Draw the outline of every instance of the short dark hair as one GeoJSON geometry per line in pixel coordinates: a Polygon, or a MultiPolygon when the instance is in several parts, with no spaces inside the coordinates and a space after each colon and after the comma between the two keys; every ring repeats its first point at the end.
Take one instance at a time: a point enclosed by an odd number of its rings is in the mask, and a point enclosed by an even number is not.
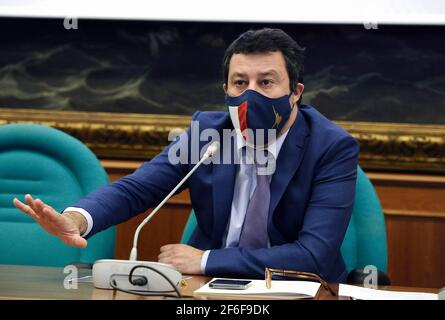
{"type": "Polygon", "coordinates": [[[263,53],[268,52],[281,51],[284,57],[288,74],[290,81],[290,88],[291,92],[295,90],[297,83],[303,83],[303,69],[304,53],[305,49],[299,46],[297,42],[281,29],[264,28],[257,30],[250,30],[240,35],[237,39],[232,42],[226,50],[223,59],[223,79],[224,83],[228,83],[229,64],[232,56],[237,53],[247,54],[254,53],[263,53]]]}

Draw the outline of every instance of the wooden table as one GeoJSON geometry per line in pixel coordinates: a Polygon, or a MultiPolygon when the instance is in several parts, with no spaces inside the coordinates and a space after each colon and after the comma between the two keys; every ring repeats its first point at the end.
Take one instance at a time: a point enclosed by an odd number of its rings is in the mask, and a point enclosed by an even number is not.
{"type": "MultiPolygon", "coordinates": [[[[0,299],[53,299],[76,300],[129,300],[152,299],[171,299],[173,298],[151,297],[147,297],[129,294],[112,290],[107,290],[97,289],[90,283],[78,283],[78,288],[69,290],[64,288],[64,280],[67,275],[63,272],[63,268],[56,268],[25,266],[0,265],[0,299]]],[[[185,276],[187,285],[182,290],[183,299],[195,299],[193,292],[200,287],[209,281],[211,278],[203,276],[185,276]]],[[[390,287],[381,287],[381,289],[391,290],[406,291],[437,292],[437,289],[425,288],[390,287]]],[[[345,297],[333,297],[325,290],[321,288],[317,298],[321,300],[326,300],[349,299],[345,297]]],[[[91,274],[91,270],[79,270],[79,277],[91,274]]],[[[338,291],[338,285],[332,284],[333,289],[338,291]]],[[[212,297],[200,297],[197,299],[212,299],[212,297]]],[[[224,299],[218,295],[217,299],[224,299]]]]}

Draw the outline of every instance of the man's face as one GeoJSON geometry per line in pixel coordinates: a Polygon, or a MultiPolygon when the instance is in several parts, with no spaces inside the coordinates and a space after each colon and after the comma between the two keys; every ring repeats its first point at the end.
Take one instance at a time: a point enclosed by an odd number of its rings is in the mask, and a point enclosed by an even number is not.
{"type": "MultiPolygon", "coordinates": [[[[245,54],[233,54],[230,60],[229,66],[228,83],[223,85],[225,92],[230,96],[238,96],[246,90],[251,89],[271,98],[278,98],[290,94],[290,80],[287,72],[285,60],[283,54],[279,51],[274,52],[245,54]]],[[[298,92],[298,97],[293,96],[290,103],[294,104],[302,93],[298,92]]]]}

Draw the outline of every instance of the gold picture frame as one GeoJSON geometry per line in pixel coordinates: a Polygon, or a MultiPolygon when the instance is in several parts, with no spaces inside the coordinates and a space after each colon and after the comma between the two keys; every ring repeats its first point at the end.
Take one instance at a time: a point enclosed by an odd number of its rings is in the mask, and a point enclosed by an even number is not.
{"type": "MultiPolygon", "coordinates": [[[[50,111],[38,109],[22,109],[0,108],[0,124],[17,123],[34,123],[46,125],[62,130],[84,142],[100,159],[122,159],[145,160],[151,159],[163,149],[168,143],[168,134],[171,130],[187,128],[192,117],[175,115],[131,114],[96,112],[58,111],[50,111]]],[[[440,172],[445,173],[445,125],[429,125],[398,123],[355,122],[345,121],[335,121],[359,141],[361,147],[360,158],[360,164],[365,169],[431,172],[440,172]]]]}

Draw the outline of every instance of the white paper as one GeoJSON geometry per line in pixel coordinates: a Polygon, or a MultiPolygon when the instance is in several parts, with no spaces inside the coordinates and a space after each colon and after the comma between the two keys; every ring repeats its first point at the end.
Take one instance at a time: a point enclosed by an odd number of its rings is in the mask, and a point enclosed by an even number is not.
{"type": "Polygon", "coordinates": [[[354,299],[365,300],[438,300],[438,294],[419,292],[408,292],[396,291],[378,290],[356,286],[351,285],[339,284],[339,296],[348,296],[354,299]]]}
{"type": "MultiPolygon", "coordinates": [[[[266,286],[265,280],[249,280],[253,282],[247,289],[241,290],[214,289],[209,287],[208,283],[203,286],[194,292],[194,294],[201,295],[239,295],[240,297],[244,295],[253,296],[266,297],[289,298],[314,298],[316,295],[320,287],[319,283],[308,281],[289,281],[273,280],[270,290],[266,286]]],[[[247,279],[239,279],[243,281],[247,279]]],[[[215,277],[210,282],[216,279],[215,277]]]]}

